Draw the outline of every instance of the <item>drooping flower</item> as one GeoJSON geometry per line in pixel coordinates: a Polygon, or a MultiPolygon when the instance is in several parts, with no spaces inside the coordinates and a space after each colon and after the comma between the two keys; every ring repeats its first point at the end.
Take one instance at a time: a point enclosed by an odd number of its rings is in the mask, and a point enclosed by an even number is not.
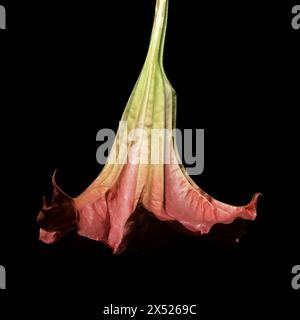
{"type": "Polygon", "coordinates": [[[176,144],[171,135],[163,135],[158,147],[154,148],[154,142],[149,137],[153,129],[172,131],[175,125],[176,109],[176,94],[166,76],[163,66],[163,53],[167,22],[168,0],[157,0],[153,27],[149,49],[143,68],[125,109],[121,121],[126,122],[128,130],[134,133],[130,140],[124,139],[124,132],[120,126],[107,163],[101,173],[89,187],[76,198],[72,198],[65,194],[57,185],[53,175],[53,197],[49,206],[44,199],[43,206],[38,216],[38,222],[41,226],[40,233],[40,239],[47,243],[54,243],[70,231],[75,229],[81,235],[88,238],[104,242],[116,253],[125,248],[123,239],[131,230],[130,217],[142,207],[163,221],[176,221],[190,231],[201,234],[208,233],[213,225],[219,223],[227,224],[238,218],[254,220],[256,216],[256,202],[259,194],[255,194],[250,203],[239,207],[226,204],[212,198],[193,182],[181,164],[178,154],[176,144]],[[158,158],[164,159],[153,164],[150,159],[154,151],[158,153],[158,158]],[[138,130],[133,129],[142,129],[143,134],[141,139],[138,130]],[[112,161],[117,157],[118,161],[112,161]]]}

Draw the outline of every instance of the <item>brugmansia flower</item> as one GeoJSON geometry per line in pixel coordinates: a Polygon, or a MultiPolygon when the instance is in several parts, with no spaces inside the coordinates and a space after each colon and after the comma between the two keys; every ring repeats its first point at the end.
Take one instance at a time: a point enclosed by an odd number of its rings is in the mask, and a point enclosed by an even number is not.
{"type": "Polygon", "coordinates": [[[122,123],[126,122],[129,131],[135,132],[133,139],[125,140],[123,130],[120,126],[112,150],[103,170],[93,183],[81,194],[74,199],[68,196],[57,186],[53,175],[53,195],[51,205],[46,204],[46,199],[38,216],[38,222],[41,226],[40,239],[47,243],[53,243],[75,228],[79,234],[94,240],[102,241],[117,253],[124,247],[124,238],[130,232],[132,224],[129,219],[141,209],[150,212],[162,221],[176,221],[190,231],[201,234],[208,233],[213,225],[219,223],[229,224],[238,217],[243,219],[254,220],[256,216],[256,205],[258,194],[254,195],[252,201],[245,206],[232,206],[213,199],[192,181],[181,164],[173,137],[167,134],[162,136],[158,148],[152,148],[154,143],[149,137],[153,129],[165,129],[171,132],[175,125],[176,109],[176,94],[165,74],[163,66],[163,53],[167,22],[168,0],[157,0],[153,27],[149,49],[142,71],[131,95],[122,117],[122,123]],[[151,163],[150,157],[154,149],[163,160],[156,163],[151,163]],[[142,139],[138,134],[137,128],[143,129],[142,139]],[[117,156],[120,161],[110,161],[117,156]],[[150,161],[139,161],[145,159],[150,161]]]}

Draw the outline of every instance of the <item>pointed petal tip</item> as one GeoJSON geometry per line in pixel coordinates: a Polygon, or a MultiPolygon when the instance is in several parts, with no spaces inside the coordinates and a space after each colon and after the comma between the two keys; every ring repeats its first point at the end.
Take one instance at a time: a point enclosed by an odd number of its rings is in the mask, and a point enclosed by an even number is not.
{"type": "Polygon", "coordinates": [[[56,176],[58,169],[55,169],[54,173],[52,175],[52,182],[53,186],[57,188],[56,176]]]}
{"type": "Polygon", "coordinates": [[[56,176],[58,169],[55,169],[52,175],[52,183],[54,187],[57,187],[56,178],[56,176]]]}
{"type": "Polygon", "coordinates": [[[250,203],[255,209],[256,211],[257,203],[257,202],[260,196],[262,196],[262,193],[259,192],[254,194],[250,203]]]}
{"type": "Polygon", "coordinates": [[[56,180],[56,176],[58,169],[55,169],[55,170],[52,176],[52,181],[53,189],[52,198],[52,202],[54,202],[56,198],[60,196],[62,197],[66,197],[73,200],[73,198],[71,197],[62,190],[57,184],[56,180]]]}
{"type": "Polygon", "coordinates": [[[255,193],[252,200],[258,201],[256,200],[261,196],[263,196],[263,194],[259,192],[255,193]]]}
{"type": "Polygon", "coordinates": [[[244,207],[245,211],[243,215],[242,214],[242,218],[250,220],[255,220],[255,219],[257,215],[257,202],[259,197],[263,195],[262,194],[258,192],[253,195],[252,199],[249,204],[248,204],[244,207]]]}

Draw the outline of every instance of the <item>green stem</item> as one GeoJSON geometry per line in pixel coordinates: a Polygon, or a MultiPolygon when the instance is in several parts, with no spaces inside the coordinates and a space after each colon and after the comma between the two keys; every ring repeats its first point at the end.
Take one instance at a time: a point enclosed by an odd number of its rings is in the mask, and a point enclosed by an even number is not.
{"type": "Polygon", "coordinates": [[[159,63],[162,67],[163,63],[163,59],[164,47],[166,31],[168,15],[168,0],[157,0],[156,4],[154,22],[151,37],[149,49],[147,56],[147,62],[154,63],[159,63]]]}

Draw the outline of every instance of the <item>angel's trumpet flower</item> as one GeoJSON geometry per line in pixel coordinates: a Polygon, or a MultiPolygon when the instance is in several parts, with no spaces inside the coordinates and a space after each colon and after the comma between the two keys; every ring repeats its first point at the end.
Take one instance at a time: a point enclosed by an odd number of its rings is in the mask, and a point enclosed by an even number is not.
{"type": "MultiPolygon", "coordinates": [[[[142,71],[131,95],[121,120],[127,123],[128,131],[138,128],[142,129],[147,136],[134,142],[125,140],[123,130],[119,128],[110,156],[103,170],[93,183],[81,194],[75,198],[71,198],[58,188],[53,177],[54,190],[51,205],[47,205],[46,200],[38,216],[38,222],[41,226],[40,235],[40,240],[52,244],[71,230],[76,229],[79,234],[94,240],[101,241],[113,249],[115,253],[120,251],[122,241],[130,229],[129,220],[138,208],[143,208],[150,212],[162,221],[176,221],[190,231],[201,234],[208,233],[213,225],[219,223],[227,224],[239,217],[243,219],[254,220],[256,216],[256,205],[258,194],[254,195],[252,201],[245,206],[232,206],[216,200],[207,194],[193,182],[180,163],[174,139],[168,134],[163,136],[162,142],[159,146],[159,157],[163,157],[163,161],[153,164],[150,159],[153,145],[153,141],[148,139],[152,129],[166,129],[170,131],[174,128],[176,107],[176,94],[165,74],[163,66],[163,56],[164,44],[167,22],[168,0],[157,0],[154,22],[149,49],[142,71]],[[120,160],[116,164],[111,160],[116,156],[120,160]],[[145,162],[139,160],[143,158],[149,160],[145,162]]],[[[136,133],[133,138],[138,138],[136,133]]]]}

